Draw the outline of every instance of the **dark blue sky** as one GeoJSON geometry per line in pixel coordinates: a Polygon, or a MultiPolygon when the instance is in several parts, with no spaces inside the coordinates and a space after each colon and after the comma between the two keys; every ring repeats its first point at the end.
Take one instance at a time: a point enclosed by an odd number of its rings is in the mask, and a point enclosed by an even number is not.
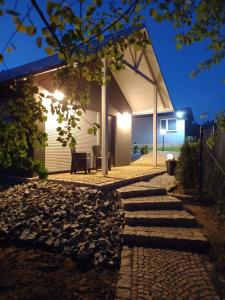
{"type": "MultiPolygon", "coordinates": [[[[147,16],[146,22],[161,69],[163,74],[172,100],[175,108],[192,107],[196,122],[199,121],[200,113],[207,112],[209,119],[213,118],[215,113],[225,109],[225,85],[223,82],[225,66],[225,60],[219,65],[215,66],[209,71],[204,72],[192,80],[189,75],[192,70],[195,70],[198,64],[208,57],[210,53],[204,49],[206,43],[198,43],[189,47],[186,47],[181,50],[176,50],[174,39],[174,30],[169,23],[158,24],[152,21],[147,16]]],[[[5,62],[8,68],[12,68],[47,56],[43,50],[36,47],[35,38],[30,38],[23,34],[17,34],[12,41],[17,50],[9,54],[5,53],[5,62]]],[[[9,37],[15,30],[9,16],[0,17],[0,54],[9,37]]],[[[18,8],[22,15],[26,13],[27,9],[27,1],[23,1],[18,8]]],[[[33,22],[41,22],[33,10],[31,14],[33,22]]],[[[0,70],[4,69],[3,65],[0,65],[0,70]]],[[[9,3],[14,3],[14,1],[9,3]]]]}

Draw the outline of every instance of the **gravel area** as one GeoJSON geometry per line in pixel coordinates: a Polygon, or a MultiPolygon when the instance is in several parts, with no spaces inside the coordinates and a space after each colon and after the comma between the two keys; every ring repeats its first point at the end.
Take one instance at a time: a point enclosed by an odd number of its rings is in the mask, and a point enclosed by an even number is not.
{"type": "Polygon", "coordinates": [[[80,269],[88,269],[94,267],[101,266],[118,267],[120,260],[121,242],[121,238],[120,234],[122,229],[124,214],[117,196],[116,192],[108,192],[107,194],[95,189],[85,188],[78,188],[71,185],[64,185],[47,182],[35,182],[26,184],[18,185],[0,193],[0,237],[13,240],[32,247],[38,247],[64,253],[71,256],[75,259],[80,269]]]}
{"type": "Polygon", "coordinates": [[[85,174],[84,172],[80,172],[76,174],[64,173],[49,175],[48,179],[76,182],[83,182],[93,184],[100,184],[116,182],[125,179],[127,179],[144,175],[154,174],[154,173],[166,170],[165,162],[166,158],[164,153],[158,155],[158,166],[154,168],[153,164],[152,153],[148,153],[137,160],[133,162],[127,166],[116,167],[112,167],[111,171],[109,171],[107,176],[103,176],[101,170],[96,171],[92,169],[91,173],[85,174]]]}
{"type": "Polygon", "coordinates": [[[127,179],[144,175],[154,174],[154,173],[165,170],[165,168],[161,167],[154,168],[150,166],[142,166],[128,165],[130,166],[116,167],[112,167],[112,170],[108,172],[108,175],[104,176],[102,174],[100,169],[97,173],[94,169],[90,173],[84,174],[86,173],[82,172],[76,174],[64,173],[50,175],[49,174],[48,179],[67,181],[74,182],[82,182],[92,184],[100,184],[116,182],[125,179],[127,179]]]}

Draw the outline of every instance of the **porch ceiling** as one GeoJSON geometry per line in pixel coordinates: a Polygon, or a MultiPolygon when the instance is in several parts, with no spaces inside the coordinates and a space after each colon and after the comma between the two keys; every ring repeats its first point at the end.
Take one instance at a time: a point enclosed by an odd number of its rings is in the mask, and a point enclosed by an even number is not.
{"type": "Polygon", "coordinates": [[[157,96],[158,104],[158,112],[169,112],[174,110],[167,88],[156,57],[152,46],[148,45],[146,49],[137,51],[133,49],[129,48],[124,52],[124,57],[126,64],[126,68],[122,71],[113,73],[114,77],[131,107],[133,114],[144,114],[153,113],[153,103],[155,95],[155,91],[154,90],[156,85],[158,89],[158,98],[157,96]]]}

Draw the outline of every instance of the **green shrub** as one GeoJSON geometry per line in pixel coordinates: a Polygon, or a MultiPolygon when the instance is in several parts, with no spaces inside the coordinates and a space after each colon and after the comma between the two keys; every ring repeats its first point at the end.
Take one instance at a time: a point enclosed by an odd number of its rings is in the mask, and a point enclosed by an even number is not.
{"type": "Polygon", "coordinates": [[[140,151],[142,155],[145,154],[149,153],[149,147],[147,145],[143,145],[140,150],[140,151]]]}
{"type": "Polygon", "coordinates": [[[139,151],[139,146],[136,144],[134,144],[133,147],[133,152],[136,153],[139,151]]]}
{"type": "MultiPolygon", "coordinates": [[[[207,172],[204,173],[204,193],[206,197],[214,200],[217,206],[220,213],[225,214],[225,185],[224,176],[221,171],[212,159],[208,158],[210,159],[207,162],[207,172]]],[[[225,170],[225,158],[224,160],[220,162],[221,167],[225,170]]]]}
{"type": "Polygon", "coordinates": [[[8,168],[0,168],[0,170],[2,173],[3,174],[7,174],[25,177],[32,177],[34,172],[38,173],[40,179],[46,179],[48,175],[43,163],[41,161],[35,160],[34,160],[30,157],[24,157],[26,158],[21,158],[14,162],[13,165],[8,168]]]}
{"type": "Polygon", "coordinates": [[[47,179],[48,175],[47,170],[42,162],[40,161],[35,160],[34,162],[33,160],[32,169],[34,172],[38,173],[40,179],[47,179]]]}
{"type": "Polygon", "coordinates": [[[178,159],[178,163],[176,168],[175,175],[176,178],[184,188],[190,188],[194,187],[198,184],[199,178],[199,164],[200,146],[199,142],[193,143],[186,141],[181,148],[180,155],[178,159]]]}

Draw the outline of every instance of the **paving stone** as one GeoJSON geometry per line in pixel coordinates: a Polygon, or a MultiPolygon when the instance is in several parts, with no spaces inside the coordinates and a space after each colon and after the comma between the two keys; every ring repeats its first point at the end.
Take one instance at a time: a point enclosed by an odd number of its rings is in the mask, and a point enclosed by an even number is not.
{"type": "Polygon", "coordinates": [[[156,210],[160,209],[163,210],[174,209],[178,210],[182,209],[182,201],[174,197],[173,197],[166,195],[163,195],[159,196],[154,196],[142,197],[134,198],[134,197],[126,199],[122,199],[123,208],[128,211],[147,210],[156,210]]]}
{"type": "Polygon", "coordinates": [[[196,251],[203,252],[208,250],[209,244],[201,229],[197,228],[190,228],[168,227],[138,227],[140,226],[133,227],[125,225],[123,236],[124,243],[131,246],[161,247],[165,248],[174,249],[184,249],[196,251]]]}
{"type": "Polygon", "coordinates": [[[141,196],[147,196],[160,195],[164,195],[166,194],[166,190],[165,188],[153,187],[149,186],[147,182],[139,182],[132,184],[122,187],[119,189],[117,189],[117,190],[122,198],[136,197],[141,196]]]}
{"type": "Polygon", "coordinates": [[[127,225],[134,226],[173,226],[188,227],[192,227],[196,226],[196,222],[194,217],[185,211],[173,210],[165,211],[167,210],[156,210],[152,211],[141,211],[125,212],[125,221],[127,225]]]}
{"type": "MultiPolygon", "coordinates": [[[[210,278],[211,278],[212,272],[208,272],[210,263],[207,256],[189,252],[169,250],[155,249],[137,248],[143,250],[139,252],[138,262],[135,262],[132,258],[132,267],[134,268],[135,264],[140,263],[145,266],[139,269],[139,276],[135,277],[131,274],[132,286],[130,299],[167,299],[171,300],[190,299],[201,299],[203,300],[208,299],[219,300],[220,298],[210,278]],[[144,277],[145,272],[152,276],[148,278],[144,277]],[[190,265],[190,261],[195,262],[190,265]],[[133,283],[138,282],[138,285],[133,283]]],[[[133,255],[137,255],[134,252],[133,255]]]]}

